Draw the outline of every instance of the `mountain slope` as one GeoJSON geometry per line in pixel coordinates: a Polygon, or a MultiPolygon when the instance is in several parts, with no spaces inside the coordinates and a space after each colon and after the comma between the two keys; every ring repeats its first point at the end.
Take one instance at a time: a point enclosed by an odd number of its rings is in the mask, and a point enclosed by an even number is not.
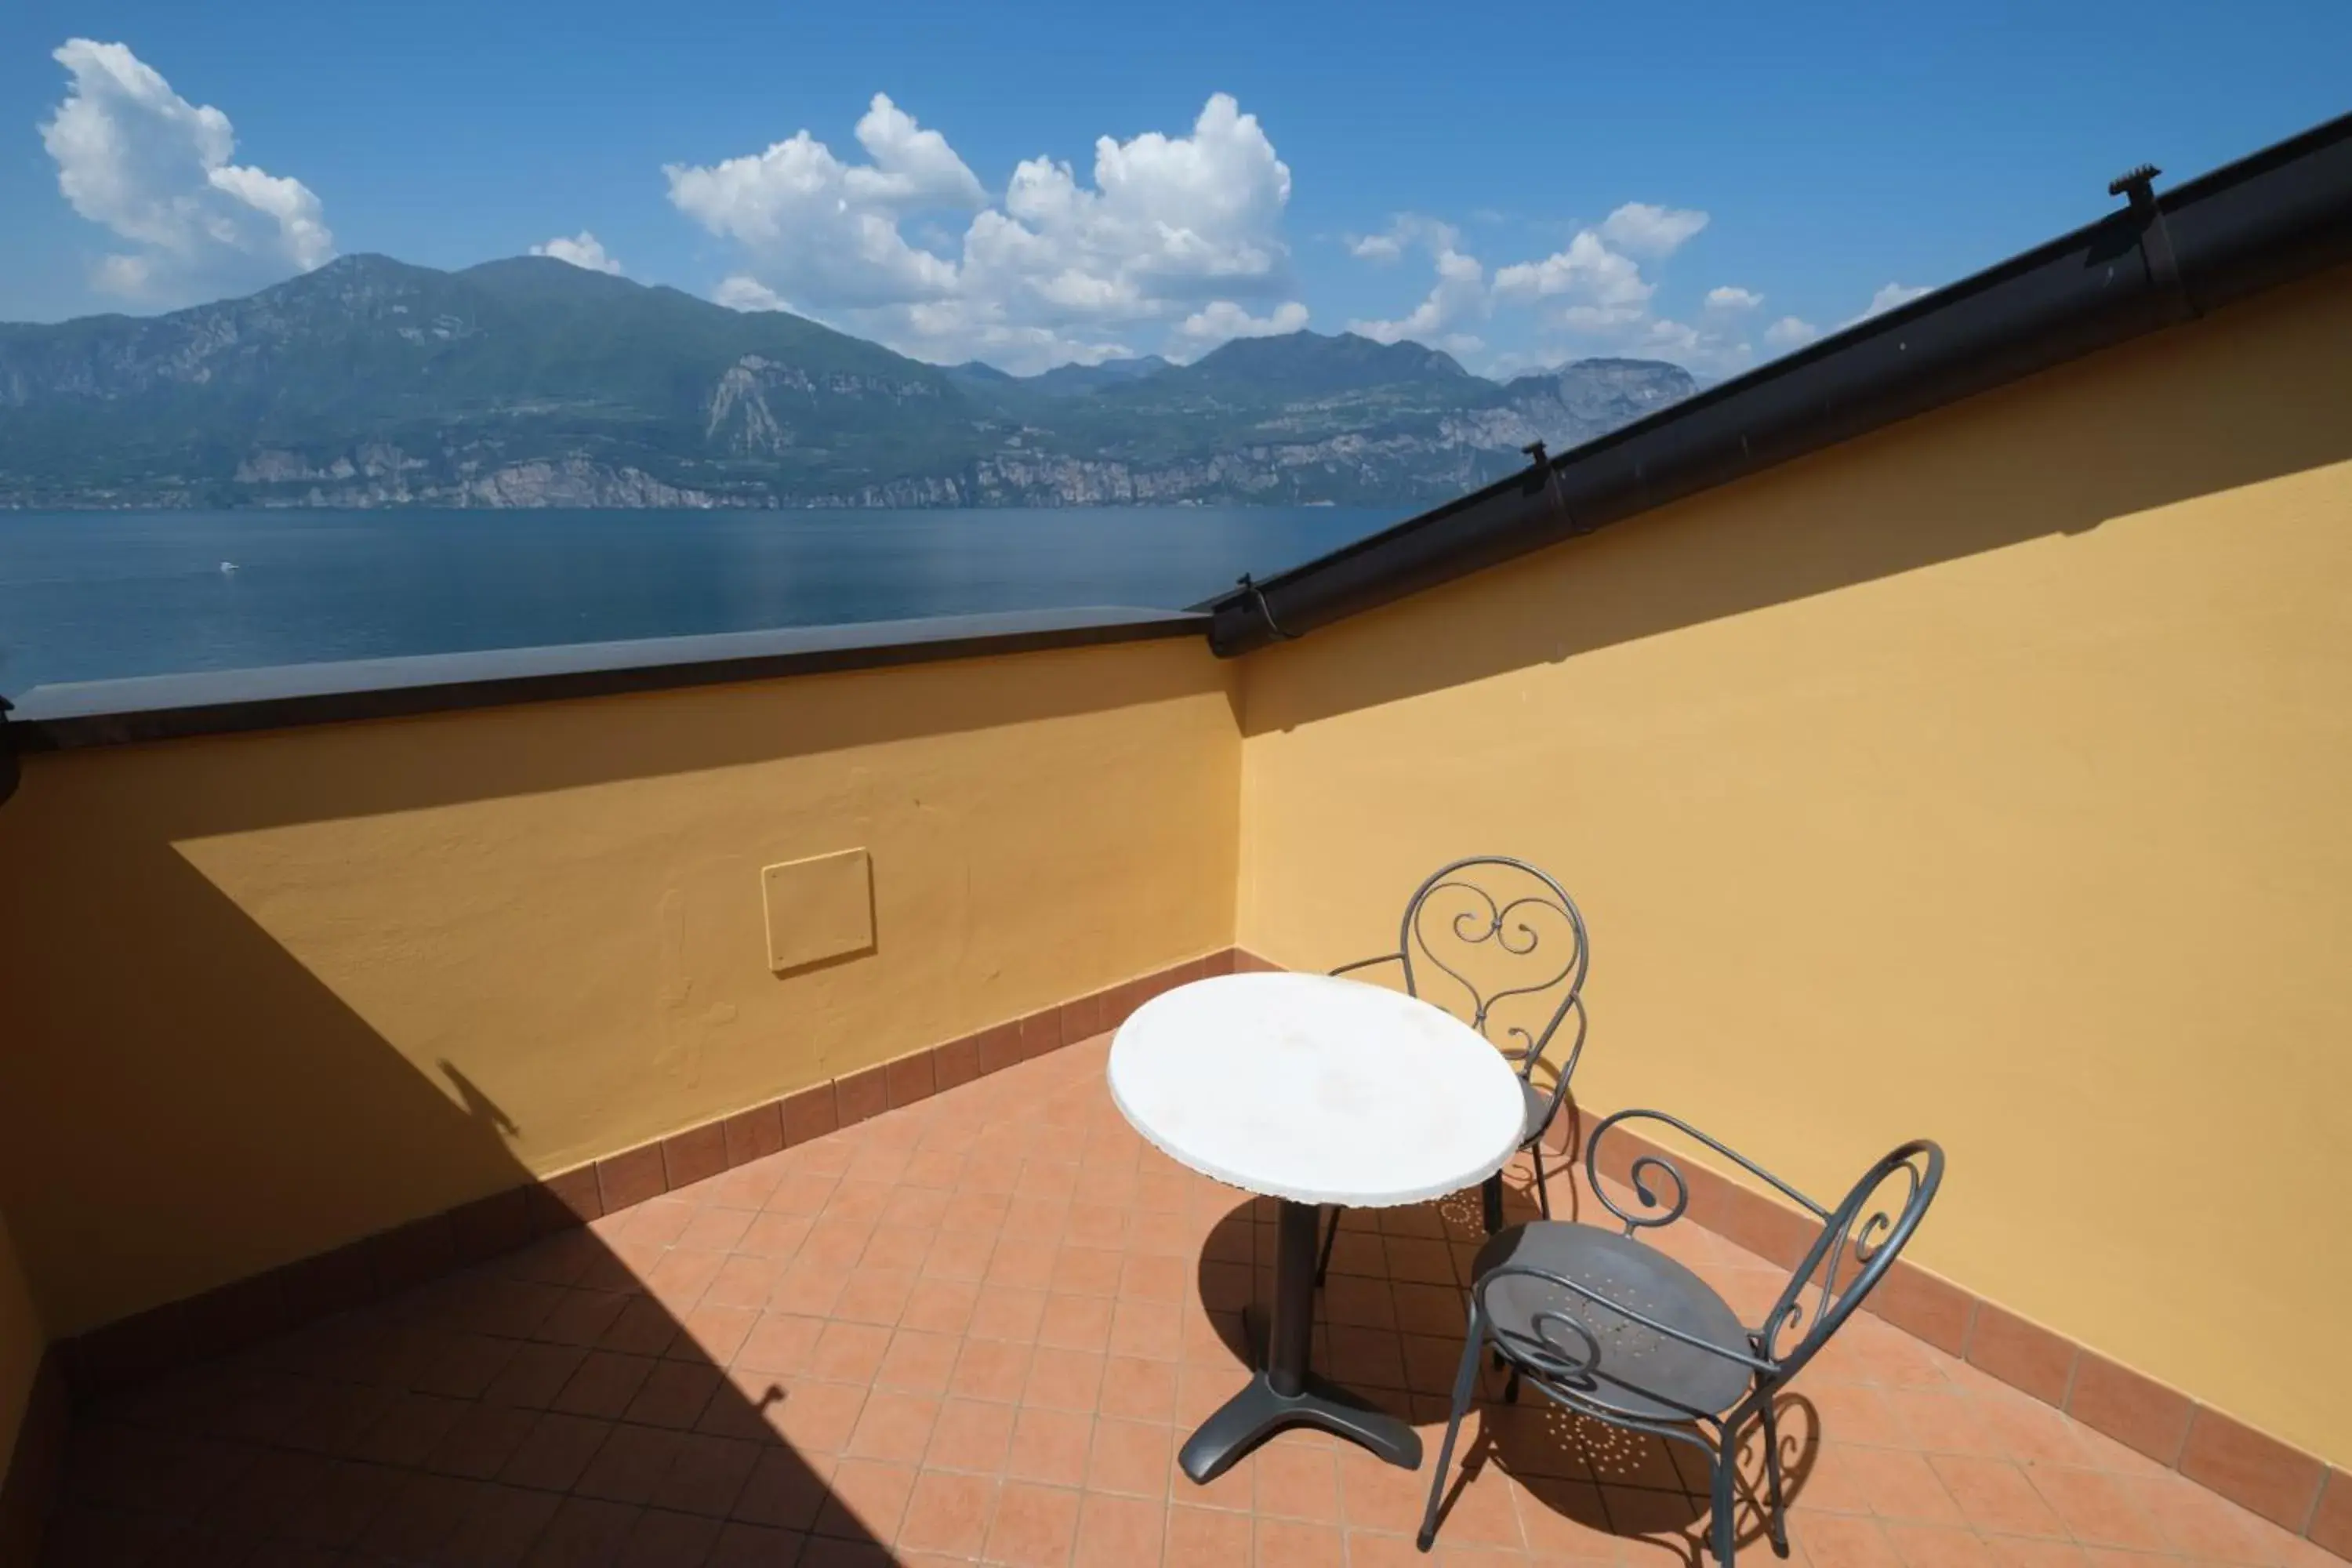
{"type": "Polygon", "coordinates": [[[1144,359],[1016,379],[978,365],[936,368],[783,312],[747,313],[539,257],[507,259],[450,273],[358,255],[249,297],[152,318],[97,317],[54,325],[0,325],[0,506],[1082,504],[1192,500],[1410,503],[1440,500],[1522,465],[1517,447],[1539,437],[1559,449],[1690,393],[1686,374],[1654,362],[1596,361],[1500,386],[1421,346],[1307,333],[1234,342],[1184,368],[1144,359]]]}

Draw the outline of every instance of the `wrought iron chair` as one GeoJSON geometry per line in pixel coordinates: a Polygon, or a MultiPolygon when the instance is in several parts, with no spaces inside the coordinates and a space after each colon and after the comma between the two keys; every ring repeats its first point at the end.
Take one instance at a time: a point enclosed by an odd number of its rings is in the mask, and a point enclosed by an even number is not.
{"type": "Polygon", "coordinates": [[[1418,1546],[1431,1549],[1459,1426],[1475,1394],[1482,1344],[1492,1343],[1509,1373],[1504,1397],[1515,1401],[1523,1379],[1571,1413],[1697,1448],[1711,1470],[1712,1549],[1722,1568],[1733,1568],[1738,1442],[1749,1422],[1761,1423],[1767,1480],[1766,1523],[1776,1553],[1789,1555],[1774,1396],[1820,1350],[1884,1277],[1924,1216],[1941,1182],[1944,1155],[1933,1142],[1907,1142],[1874,1163],[1834,1209],[1827,1208],[1725,1145],[1664,1112],[1633,1109],[1604,1119],[1586,1138],[1585,1164],[1591,1193],[1623,1223],[1622,1235],[1593,1226],[1534,1221],[1491,1237],[1475,1263],[1469,1328],[1418,1546]],[[1746,1328],[1720,1296],[1676,1260],[1634,1239],[1636,1230],[1669,1225],[1686,1209],[1689,1186],[1673,1160],[1645,1152],[1630,1163],[1636,1213],[1622,1208],[1598,1180],[1598,1152],[1613,1128],[1633,1119],[1662,1122],[1740,1165],[1819,1219],[1822,1228],[1760,1326],[1746,1328]]]}
{"type": "MultiPolygon", "coordinates": [[[[1439,868],[1421,884],[1405,907],[1397,951],[1342,965],[1329,973],[1340,976],[1384,964],[1399,965],[1406,993],[1455,1013],[1492,1040],[1515,1067],[1526,1102],[1525,1147],[1534,1155],[1538,1203],[1549,1217],[1540,1140],[1559,1111],[1583,1047],[1587,1020],[1580,994],[1589,965],[1589,939],[1580,911],[1559,882],[1534,866],[1513,858],[1489,856],[1463,858],[1439,868]],[[1549,1064],[1545,1051],[1572,1013],[1574,1036],[1562,1062],[1549,1064]],[[1535,1081],[1538,1069],[1553,1065],[1557,1079],[1547,1088],[1535,1081]]],[[[1500,1230],[1504,1183],[1497,1173],[1482,1189],[1486,1229],[1500,1230]]],[[[1338,1234],[1339,1211],[1335,1207],[1318,1262],[1317,1280],[1323,1279],[1338,1234]]]]}

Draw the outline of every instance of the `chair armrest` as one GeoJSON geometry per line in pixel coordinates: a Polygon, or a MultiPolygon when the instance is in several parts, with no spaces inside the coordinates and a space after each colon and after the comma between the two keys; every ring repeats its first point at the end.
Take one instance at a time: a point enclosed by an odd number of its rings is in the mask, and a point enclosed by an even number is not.
{"type": "Polygon", "coordinates": [[[1351,972],[1384,963],[1403,963],[1404,955],[1401,952],[1394,952],[1362,959],[1340,965],[1328,972],[1328,975],[1335,977],[1344,975],[1351,972]]]}
{"type": "Polygon", "coordinates": [[[1611,1115],[1596,1125],[1586,1139],[1585,1162],[1588,1183],[1593,1194],[1623,1223],[1628,1237],[1637,1229],[1663,1226],[1680,1217],[1688,1206],[1689,1184],[1679,1166],[1667,1154],[1644,1152],[1631,1160],[1628,1175],[1636,1194],[1646,1207],[1638,1215],[1620,1207],[1601,1184],[1597,1155],[1607,1135],[1621,1123],[1636,1121],[1657,1121],[1731,1161],[1794,1202],[1825,1224],[1831,1217],[1830,1210],[1748,1157],[1677,1118],[1655,1110],[1630,1109],[1611,1115]],[[1657,1176],[1672,1184],[1671,1203],[1664,1201],[1650,1184],[1657,1176]]]}
{"type": "MultiPolygon", "coordinates": [[[[1566,1096],[1584,1047],[1589,1020],[1580,994],[1570,997],[1563,1013],[1573,1012],[1576,1027],[1564,1062],[1559,1067],[1541,1125],[1547,1128],[1557,1115],[1566,1096]]],[[[1519,1064],[1522,1076],[1532,1084],[1532,1075],[1538,1064],[1548,1062],[1542,1052],[1558,1032],[1558,1020],[1543,1040],[1520,1052],[1504,1051],[1505,1058],[1519,1064]]]]}

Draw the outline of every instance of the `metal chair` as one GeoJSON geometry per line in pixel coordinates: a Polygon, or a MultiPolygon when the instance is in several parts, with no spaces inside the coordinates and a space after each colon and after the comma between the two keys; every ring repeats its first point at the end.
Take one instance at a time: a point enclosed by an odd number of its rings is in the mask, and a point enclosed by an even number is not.
{"type": "MultiPolygon", "coordinates": [[[[1329,973],[1342,975],[1384,964],[1400,965],[1405,993],[1455,1013],[1497,1045],[1517,1071],[1526,1104],[1524,1147],[1534,1156],[1538,1202],[1549,1218],[1540,1140],[1561,1108],[1583,1046],[1588,1023],[1580,994],[1589,968],[1589,940],[1581,913],[1558,880],[1522,859],[1488,855],[1456,860],[1427,877],[1405,905],[1397,951],[1342,965],[1329,973]],[[1548,1047],[1570,1013],[1575,1016],[1574,1038],[1549,1089],[1534,1081],[1548,1047]]],[[[1499,1173],[1482,1188],[1486,1229],[1500,1230],[1504,1184],[1499,1173]]],[[[1315,1278],[1323,1280],[1337,1237],[1340,1212],[1335,1207],[1315,1278]]]]}
{"type": "Polygon", "coordinates": [[[1515,1401],[1523,1379],[1571,1413],[1697,1448],[1711,1474],[1712,1549],[1722,1568],[1732,1568],[1735,1546],[1734,1498],[1738,1436],[1751,1420],[1762,1424],[1769,1541],[1780,1556],[1789,1555],[1774,1398],[1858,1307],[1891,1267],[1931,1204],[1942,1178],[1944,1153],[1933,1142],[1907,1142],[1874,1163],[1834,1209],[1826,1208],[1736,1152],[1664,1112],[1633,1109],[1606,1118],[1586,1139],[1585,1165],[1592,1194],[1624,1224],[1622,1235],[1593,1226],[1533,1221],[1491,1237],[1475,1260],[1467,1335],[1418,1546],[1431,1549],[1459,1426],[1475,1394],[1481,1345],[1491,1343],[1509,1373],[1504,1398],[1515,1401]],[[1669,1225],[1687,1207],[1689,1185],[1671,1159],[1644,1152],[1630,1163],[1637,1212],[1627,1213],[1598,1181],[1598,1152],[1613,1128],[1633,1119],[1662,1122],[1740,1165],[1820,1220],[1822,1228],[1760,1326],[1746,1328],[1720,1296],[1676,1260],[1634,1239],[1636,1230],[1669,1225]]]}

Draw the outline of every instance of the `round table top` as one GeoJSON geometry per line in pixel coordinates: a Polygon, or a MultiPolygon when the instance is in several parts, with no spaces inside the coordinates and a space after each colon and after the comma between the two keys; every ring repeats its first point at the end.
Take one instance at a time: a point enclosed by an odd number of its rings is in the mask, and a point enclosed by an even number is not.
{"type": "Polygon", "coordinates": [[[1298,973],[1252,973],[1203,980],[1167,992],[1139,1008],[1116,1033],[1107,1068],[1110,1091],[1121,1112],[1149,1142],[1187,1167],[1246,1191],[1302,1202],[1377,1207],[1412,1204],[1473,1185],[1501,1169],[1524,1137],[1525,1099],[1510,1065],[1484,1037],[1438,1008],[1395,992],[1345,979],[1298,973]]]}

